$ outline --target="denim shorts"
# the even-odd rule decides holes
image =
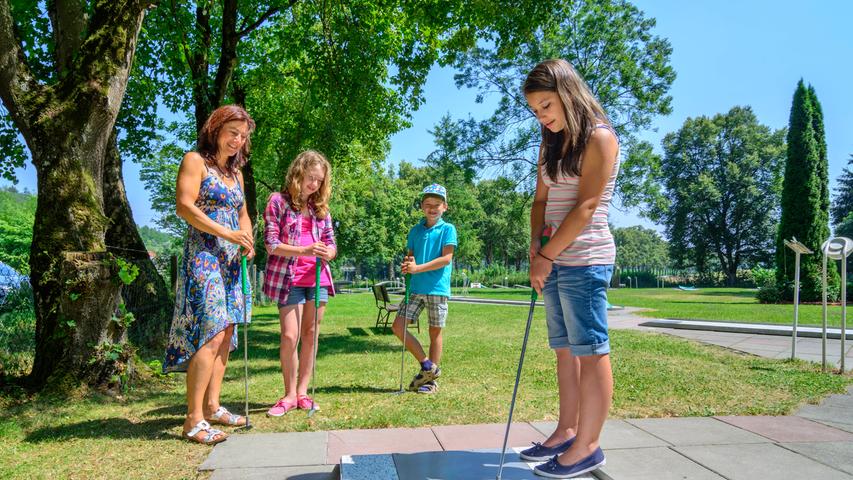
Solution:
[[[292,305],[305,304],[306,300],[313,302],[315,294],[315,287],[304,287],[292,286],[285,304],[279,303],[279,308]],[[320,303],[328,303],[328,287],[324,287],[320,286]]]
[[[544,285],[543,292],[549,341],[551,349],[569,348],[574,356],[586,356],[608,354],[610,350],[607,322],[607,290],[613,271],[613,265],[571,266],[554,265]]]

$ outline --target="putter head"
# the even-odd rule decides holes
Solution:
[[[235,431],[247,431],[252,429],[254,427],[253,426],[247,417],[247,423],[244,425],[236,428]]]
[[[307,417],[310,418],[315,414],[315,412],[319,411],[320,410],[313,405],[312,406],[308,412]]]

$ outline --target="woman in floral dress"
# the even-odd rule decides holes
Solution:
[[[250,296],[243,297],[240,279],[240,250],[250,258],[254,255],[252,228],[245,204],[243,181],[240,169],[246,162],[249,149],[249,136],[256,126],[245,110],[239,106],[227,105],[216,109],[207,120],[199,134],[197,150],[186,154],[182,160],[177,179],[177,214],[189,224],[177,286],[175,308],[163,368],[163,372],[187,372],[187,412],[182,434],[189,440],[205,444],[213,444],[226,440],[226,433],[211,427],[210,423],[239,426],[245,424],[245,418],[231,413],[219,404],[220,391],[229,354],[237,345],[237,324],[250,316]]]

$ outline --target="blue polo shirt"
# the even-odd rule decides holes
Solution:
[[[457,234],[455,226],[440,218],[434,226],[427,229],[424,218],[410,230],[407,239],[407,249],[414,252],[415,262],[419,265],[429,262],[441,256],[443,247],[447,245],[457,246]],[[440,269],[419,273],[412,275],[411,293],[430,295],[450,296],[450,281],[453,262]]]

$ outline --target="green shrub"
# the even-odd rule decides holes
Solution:
[[[27,283],[23,283],[20,288],[14,290],[6,296],[0,308],[0,377],[8,375],[15,376],[21,376],[27,374],[32,367],[35,345],[35,317],[33,305],[32,287]]]
[[[774,280],[774,283],[767,284],[759,288],[758,292],[756,293],[756,297],[759,302],[763,304],[771,304],[780,303],[782,299],[782,294],[779,289],[776,285]]]
[[[481,269],[467,273],[470,282],[478,282],[487,285],[505,285],[510,286],[517,285],[529,285],[529,270],[519,270],[513,267],[508,267],[498,264],[492,264]],[[453,274],[461,279],[461,272]]]
[[[770,268],[755,267],[751,271],[752,280],[756,287],[760,289],[770,286],[775,286],[775,282],[776,272],[775,268]]]

